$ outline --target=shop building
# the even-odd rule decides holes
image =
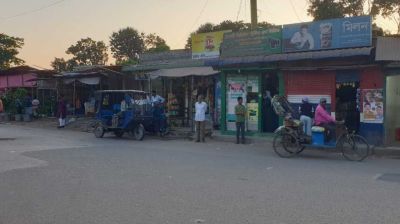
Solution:
[[[383,107],[384,121],[385,145],[390,146],[400,146],[400,117],[399,113],[400,109],[400,55],[399,51],[400,47],[400,38],[390,37],[382,37],[377,39],[376,55],[375,60],[380,63],[381,68],[382,67],[385,78],[384,79],[384,89],[383,93],[384,97],[384,109]]]
[[[299,24],[286,25],[282,27],[280,39],[276,29],[240,32],[233,34],[225,34],[224,41],[221,48],[221,57],[217,60],[210,60],[205,63],[221,71],[222,89],[222,113],[221,124],[223,133],[229,134],[235,130],[233,108],[236,103],[235,98],[243,95],[248,109],[247,130],[249,134],[258,134],[271,132],[278,119],[269,113],[268,101],[263,100],[275,94],[286,95],[296,113],[303,98],[308,97],[315,109],[321,98],[326,98],[328,102],[328,110],[339,120],[345,120],[348,127],[367,138],[372,145],[380,145],[385,143],[387,128],[386,116],[390,116],[390,112],[385,112],[386,108],[394,108],[386,104],[387,80],[397,80],[394,75],[387,77],[386,67],[375,58],[375,53],[379,47],[372,38],[371,17],[354,17]],[[308,32],[310,38],[306,40],[304,44],[294,42],[303,40],[294,38],[301,32]],[[391,105],[396,99],[392,93],[390,100]],[[390,91],[394,91],[396,84],[391,84]],[[392,68],[391,74],[397,73]],[[298,117],[298,113],[293,116]]]
[[[189,127],[194,128],[193,122],[194,114],[194,105],[198,95],[203,95],[209,107],[206,116],[209,123],[208,127],[218,126],[218,112],[220,103],[215,99],[219,92],[219,72],[212,69],[212,67],[204,66],[204,60],[198,59],[192,59],[192,52],[189,50],[172,50],[172,51],[157,53],[147,53],[140,55],[140,63],[136,65],[127,66],[123,68],[124,72],[131,76],[141,80],[143,83],[144,91],[155,91],[166,100],[166,108],[169,121],[172,126]]]

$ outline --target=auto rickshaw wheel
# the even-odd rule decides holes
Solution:
[[[141,141],[143,140],[145,133],[145,129],[143,125],[141,124],[140,124],[136,126],[135,127],[132,131],[132,135],[136,140]]]
[[[105,132],[104,128],[100,125],[99,125],[97,126],[96,126],[94,130],[94,134],[96,138],[103,138],[103,137],[105,133]]]
[[[124,131],[122,130],[116,130],[118,131],[114,131],[114,135],[119,138],[120,138],[124,135]]]

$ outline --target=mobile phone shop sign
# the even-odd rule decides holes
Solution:
[[[309,23],[303,23],[287,25],[283,25],[283,51],[286,52],[309,51],[331,49],[346,48],[363,47],[372,46],[372,31],[371,16],[361,16],[359,17],[354,17],[317,21]]]

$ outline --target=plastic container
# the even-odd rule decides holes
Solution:
[[[312,144],[315,145],[324,145],[325,138],[324,133],[325,132],[319,132],[319,131],[317,132],[313,131],[312,134]]]

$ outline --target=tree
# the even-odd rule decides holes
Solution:
[[[372,15],[376,15],[380,14],[385,18],[389,18],[395,22],[397,26],[397,34],[400,34],[400,1],[398,0],[375,0],[372,7]]]
[[[344,9],[342,5],[336,1],[334,0],[309,0],[309,7],[307,11],[308,15],[312,16],[315,20],[320,20],[336,18],[340,18],[344,17]]]
[[[110,40],[110,44],[112,53],[115,59],[117,64],[120,64],[125,61],[136,60],[136,56],[141,53],[145,52],[145,44],[144,42],[145,34],[143,33],[140,34],[137,30],[131,27],[126,27],[128,28],[121,29],[117,32],[112,33]]]
[[[144,41],[146,49],[146,51],[151,52],[158,52],[169,51],[170,49],[171,48],[167,45],[165,40],[159,36],[153,33],[152,33],[145,36]]]
[[[68,71],[72,71],[74,67],[78,65],[75,61],[71,59],[66,61],[64,58],[58,58],[56,57],[51,63],[52,68],[56,71],[59,72]]]
[[[74,63],[74,62],[78,65],[105,65],[108,59],[107,48],[107,47],[104,42],[100,41],[95,41],[90,38],[86,38],[79,40],[75,45],[71,45],[67,50],[66,53],[69,54],[73,55],[73,56],[70,63]]]
[[[314,18],[314,20],[322,20],[327,19],[348,17],[355,16],[369,15],[371,10],[372,0],[308,0],[309,6],[308,11],[307,9],[308,14]]]
[[[11,66],[24,64],[24,61],[16,56],[19,54],[19,49],[21,49],[24,44],[24,39],[16,37],[9,36],[5,34],[1,33],[0,34],[0,69],[6,69],[11,67]]]

